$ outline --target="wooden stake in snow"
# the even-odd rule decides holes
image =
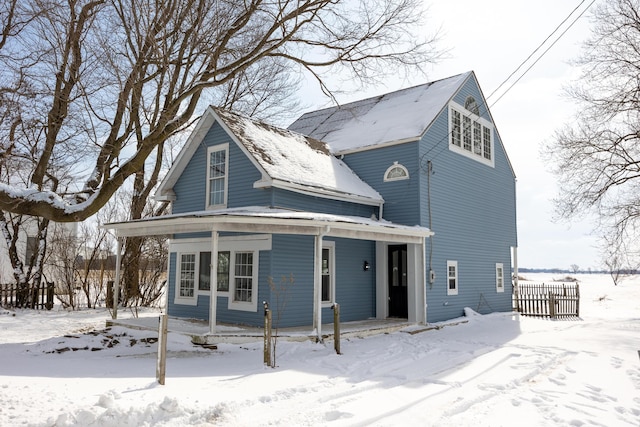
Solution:
[[[274,367],[272,361],[271,351],[272,341],[271,331],[272,323],[272,314],[267,302],[263,302],[264,306],[264,356],[263,360],[266,365]]]
[[[334,314],[334,348],[337,354],[341,354],[340,347],[340,307],[338,303],[333,303],[332,307]]]
[[[166,350],[167,330],[168,318],[166,314],[161,314],[159,318],[158,350],[158,354],[156,372],[156,377],[159,384],[164,385],[165,383],[166,361]]]

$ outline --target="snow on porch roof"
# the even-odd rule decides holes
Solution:
[[[407,226],[370,218],[310,212],[295,211],[256,206],[209,211],[192,212],[138,220],[104,224],[103,228],[115,230],[119,237],[160,235],[217,230],[226,231],[254,233],[315,235],[321,233],[327,236],[406,243],[420,243],[433,234],[428,228],[417,226]]]
[[[255,184],[259,186],[274,186],[320,193],[330,196],[339,196],[368,204],[378,205],[384,201],[381,195],[368,184],[361,179],[342,161],[333,156],[324,142],[297,133],[290,130],[279,128],[223,109],[212,107],[219,119],[253,157],[270,179]]]
[[[474,73],[470,71],[459,75],[374,97],[334,107],[306,113],[288,127],[292,130],[325,141],[335,155],[387,143],[408,140],[414,140],[420,138],[462,85]]]

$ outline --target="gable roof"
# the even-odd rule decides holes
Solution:
[[[378,206],[385,201],[380,194],[356,175],[344,162],[333,156],[324,142],[297,133],[290,130],[280,128],[215,107],[208,107],[178,156],[176,161],[159,187],[155,198],[169,200],[172,194],[172,189],[198,147],[213,124],[217,121],[262,174],[261,180],[253,184],[255,188],[274,187],[317,196]]]
[[[288,127],[291,130],[323,140],[330,146],[333,153],[337,154],[349,152],[386,143],[410,141],[421,138],[430,125],[459,89],[473,73],[471,71],[444,79],[347,104],[306,113]]]

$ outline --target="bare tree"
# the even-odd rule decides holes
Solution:
[[[15,104],[0,125],[0,141],[5,157],[20,157],[29,163],[28,182],[0,184],[0,210],[42,217],[56,221],[81,221],[96,213],[129,178],[161,156],[164,142],[194,120],[206,90],[224,87],[231,93],[243,84],[239,76],[260,76],[258,71],[276,66],[285,77],[304,71],[315,77],[327,94],[332,93],[322,73],[346,69],[352,79],[365,83],[402,70],[414,72],[438,57],[433,38],[422,40],[412,31],[421,23],[420,0],[285,0],[280,2],[219,0],[42,0],[25,2],[12,0],[2,7],[0,50],[0,88],[2,111]],[[134,183],[135,191],[144,191],[154,180],[152,171],[143,184]],[[256,99],[266,99],[269,93],[267,84],[264,92],[255,91]],[[73,186],[59,186],[65,177],[73,177]]]
[[[607,245],[612,241],[617,248],[625,247],[629,249],[640,240],[640,121],[640,4],[634,0],[614,0],[609,2],[601,2],[594,13],[595,23],[591,38],[585,42],[584,49],[578,63],[582,68],[582,76],[568,89],[568,93],[576,102],[577,110],[574,120],[556,132],[554,140],[544,147],[543,154],[552,165],[560,186],[560,193],[556,200],[556,210],[560,218],[569,219],[594,213],[598,220],[596,231]]]

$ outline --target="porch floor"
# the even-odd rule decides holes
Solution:
[[[261,341],[264,337],[263,328],[222,324],[217,324],[215,334],[210,334],[208,322],[200,320],[168,317],[168,331],[190,336],[192,341],[197,344],[212,344],[227,343],[238,344]],[[372,319],[364,321],[340,322],[340,338],[351,337],[362,337],[393,332],[415,325],[404,319]],[[107,326],[120,326],[133,329],[158,331],[159,317],[155,316],[121,319],[111,319],[106,322]],[[278,333],[279,339],[290,341],[317,341],[317,335],[311,326],[300,326],[302,327],[279,328]],[[334,324],[322,324],[322,333],[323,339],[333,340],[334,334]],[[275,328],[272,333],[275,335]]]

